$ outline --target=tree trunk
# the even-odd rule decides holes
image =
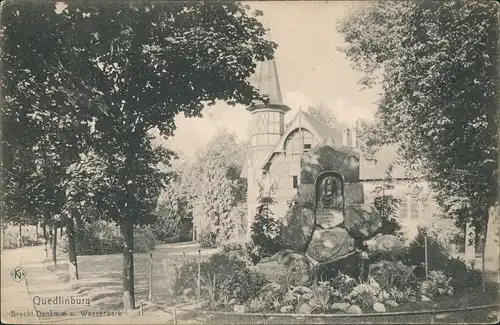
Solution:
[[[47,227],[45,223],[44,223],[42,228],[44,241],[45,251],[45,257],[48,258],[48,240]]]
[[[127,211],[123,224],[124,249],[123,254],[123,297],[124,309],[126,312],[135,309],[134,290],[134,263],[133,248],[134,244],[133,231],[133,220],[131,220],[131,214]]]
[[[486,280],[485,269],[486,260],[485,256],[486,240],[487,236],[486,236],[488,228],[489,216],[489,210],[486,210],[484,223],[481,232],[481,239],[482,249],[481,253],[482,267],[482,292],[485,293],[486,283],[485,285]]]
[[[75,232],[73,217],[69,217],[67,221],[67,225],[66,230],[68,238],[68,250],[69,266],[69,270],[70,280],[79,280],[78,272],[77,257],[76,251]]]
[[[52,239],[52,263],[55,268],[57,265],[57,259],[56,255],[57,249],[57,229],[58,229],[56,225],[53,226]]]
[[[84,239],[84,235],[82,229],[83,229],[83,225],[80,213],[76,213],[74,217],[74,228],[75,236],[74,234],[75,240],[75,250],[81,253],[81,244]]]
[[[123,295],[124,311],[128,312],[135,309],[134,271],[134,223],[136,215],[136,197],[137,161],[137,156],[140,151],[140,140],[143,135],[141,126],[134,122],[135,125],[128,138],[128,146],[126,150],[126,166],[128,173],[128,179],[126,189],[127,206],[119,212],[123,214],[122,232],[124,240],[123,261]]]
[[[19,231],[18,244],[18,248],[21,248],[22,246],[22,226],[23,225],[19,224]]]

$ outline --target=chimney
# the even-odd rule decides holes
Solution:
[[[357,132],[356,128],[353,128],[351,131],[351,146],[353,147],[357,147]]]
[[[347,146],[347,141],[348,143],[347,137],[348,129],[346,128],[345,127],[342,131],[342,145]]]

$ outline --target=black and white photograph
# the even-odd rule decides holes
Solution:
[[[497,1],[439,0],[335,1],[7,0],[0,5],[0,46],[1,322],[7,324],[480,324],[494,324],[500,321],[500,269],[499,114],[500,108],[499,7]]]

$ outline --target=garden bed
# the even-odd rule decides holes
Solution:
[[[442,323],[490,323],[498,321],[498,285],[490,282],[485,293],[478,289],[466,290],[452,297],[440,297],[432,301],[419,301],[412,303],[402,304],[389,310],[385,313],[368,313],[355,315],[338,312],[327,314],[291,314],[269,313],[246,313],[228,312],[204,309],[188,310],[179,309],[178,324],[186,324],[195,319],[203,319],[203,323],[210,324],[304,324],[356,324],[379,323],[417,323],[421,324]]]

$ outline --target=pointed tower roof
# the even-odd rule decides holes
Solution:
[[[271,108],[280,109],[285,112],[289,111],[291,109],[283,103],[276,63],[274,58],[272,59],[258,62],[257,64],[255,80],[255,87],[259,89],[260,93],[268,96],[269,102],[267,105],[260,101],[255,101],[251,106],[247,108],[250,111],[260,108]],[[271,41],[270,30],[268,27],[268,41]]]

